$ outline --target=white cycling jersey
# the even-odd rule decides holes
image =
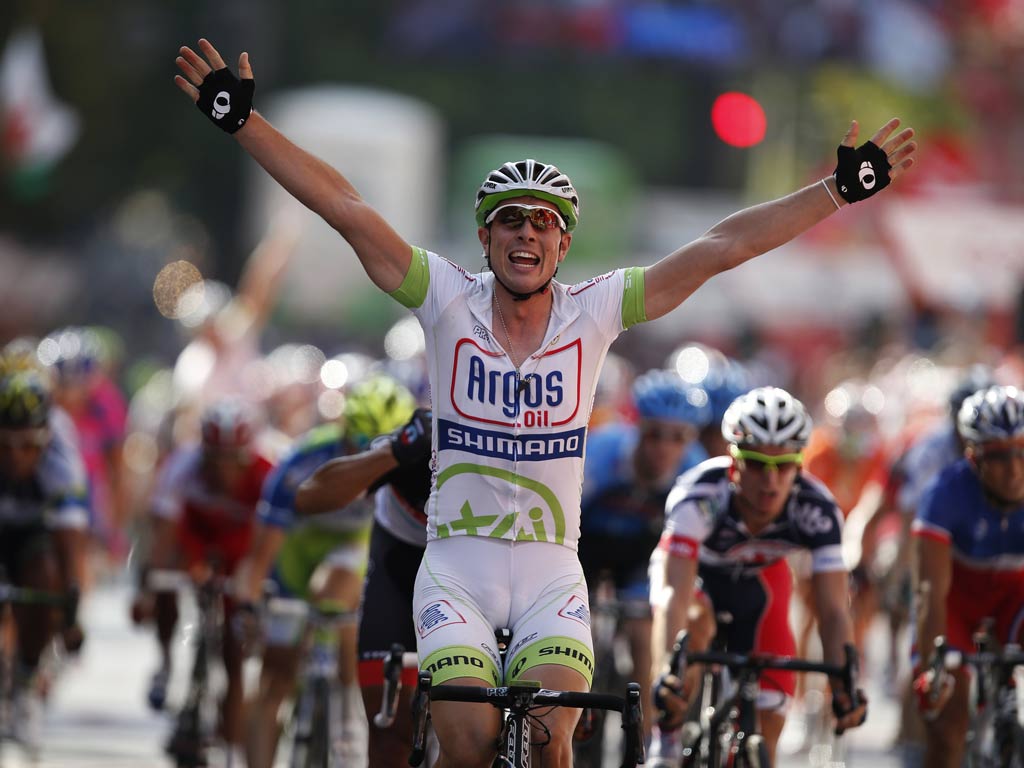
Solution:
[[[517,370],[493,333],[493,274],[472,274],[444,258],[417,248],[404,282],[391,296],[412,310],[424,328],[433,405],[433,488],[428,504],[428,541],[458,535],[472,535],[519,541],[540,541],[560,544],[575,550],[578,542],[585,439],[597,378],[609,346],[623,330],[644,320],[643,268],[634,267],[616,270],[571,287],[552,281],[552,314],[543,343]]]

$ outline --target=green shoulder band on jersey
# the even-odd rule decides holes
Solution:
[[[389,294],[406,308],[413,309],[420,307],[425,301],[429,285],[429,274],[427,253],[423,248],[413,247],[409,269],[400,287]]]
[[[639,267],[631,267],[624,270],[624,286],[622,302],[622,320],[623,328],[627,329],[632,326],[647,320],[645,312],[645,295],[644,290],[645,268]]]

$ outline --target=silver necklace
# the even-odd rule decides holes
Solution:
[[[510,359],[516,371],[518,377],[520,373],[520,366],[515,362],[518,357],[508,331],[506,323],[505,323],[499,301],[495,292],[493,295],[496,309],[501,325],[506,337],[506,341],[509,347]]]

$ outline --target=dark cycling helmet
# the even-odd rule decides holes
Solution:
[[[958,381],[948,399],[951,417],[956,421],[963,403],[968,397],[977,392],[997,385],[992,369],[985,364],[975,364],[970,366],[966,372]]]
[[[711,409],[707,393],[700,387],[686,383],[674,372],[663,370],[652,370],[636,378],[632,387],[633,400],[641,418],[662,420],[690,424],[700,428],[710,423]]]
[[[506,199],[523,196],[531,196],[553,203],[558,209],[566,223],[566,231],[571,233],[578,224],[580,209],[578,195],[569,178],[555,166],[530,159],[513,162],[508,162],[488,174],[477,192],[475,205],[477,226],[484,227],[487,215]]]
[[[51,403],[50,393],[42,376],[33,371],[22,371],[5,376],[0,382],[0,428],[12,430],[41,428],[48,425]]]
[[[1024,436],[1024,393],[1012,386],[1001,386],[997,385],[975,393],[964,400],[958,415],[958,430],[965,442],[977,444],[990,441],[1011,439]]]
[[[239,398],[229,397],[217,401],[206,407],[201,416],[200,425],[202,442],[205,447],[220,449],[233,449],[244,448],[250,445],[254,438],[257,430],[257,420],[252,408]]]
[[[726,412],[722,421],[722,434],[727,441],[735,445],[786,446],[799,451],[805,446],[810,436],[813,423],[802,403],[784,389],[769,386],[756,388],[735,399]]]
[[[343,415],[346,437],[360,447],[365,447],[376,436],[391,432],[407,422],[416,408],[415,398],[405,387],[389,376],[376,374],[353,385],[346,394]]]

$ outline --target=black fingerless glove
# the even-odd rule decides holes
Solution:
[[[839,145],[837,152],[837,164],[834,175],[839,193],[847,202],[854,203],[868,198],[880,191],[890,184],[889,171],[891,167],[886,155],[877,145],[869,141],[856,148]]]
[[[239,79],[226,67],[207,74],[199,88],[199,97],[196,103],[200,111],[216,125],[229,134],[233,134],[245,124],[251,112],[255,86],[253,79]]]
[[[424,407],[415,411],[408,423],[391,436],[391,450],[396,460],[400,466],[409,466],[422,460],[429,452],[431,448],[431,434],[432,412]]]

